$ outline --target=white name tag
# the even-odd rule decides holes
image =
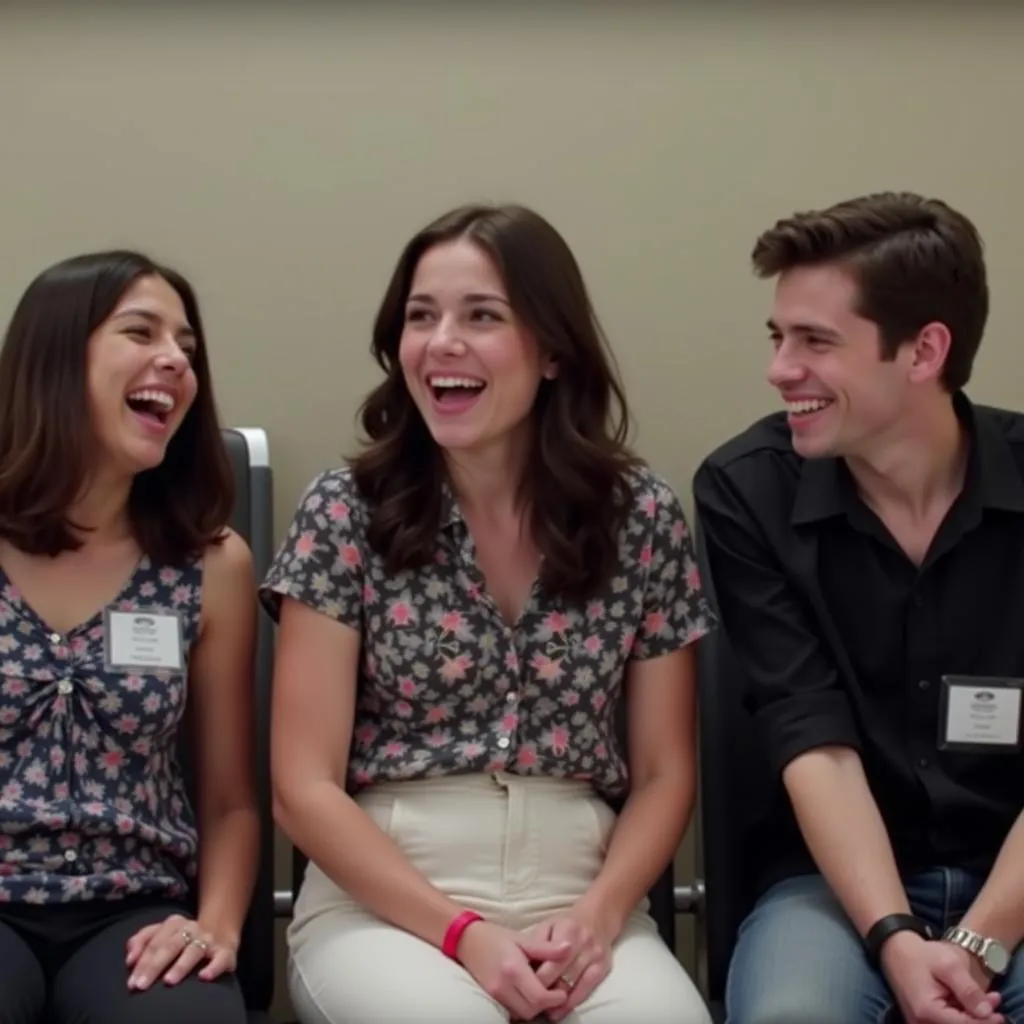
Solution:
[[[943,681],[942,711],[940,717],[940,748],[952,750],[1003,751],[1017,751],[1021,749],[1021,716],[1024,679],[992,677],[944,676]]]
[[[105,662],[110,670],[144,672],[159,670],[184,671],[183,635],[181,617],[175,612],[142,610],[124,611],[107,608],[105,612]]]

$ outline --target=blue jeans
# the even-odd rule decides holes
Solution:
[[[894,998],[881,974],[870,967],[860,939],[821,875],[806,875],[785,880],[767,890],[740,928],[729,972],[726,994],[727,1024],[894,1024],[901,1019],[894,1007]],[[904,878],[905,889],[914,912],[939,930],[958,922],[977,895],[984,879],[961,870],[941,868]],[[1008,1024],[1024,1024],[1024,956],[1015,954],[1009,972],[995,986],[1002,996],[1000,1009]]]

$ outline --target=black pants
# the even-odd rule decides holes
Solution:
[[[140,928],[185,910],[180,905],[163,901],[128,899],[122,901],[61,906],[0,905],[0,1024],[245,1024],[245,1008],[237,980],[229,974],[211,982],[200,980],[195,973],[172,987],[159,980],[142,992],[127,988],[126,943]]]

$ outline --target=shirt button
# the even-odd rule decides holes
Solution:
[[[931,760],[927,757],[923,756],[918,759],[918,766],[923,769],[927,768],[931,765]]]
[[[508,703],[513,703],[518,699],[518,695],[515,691],[511,691],[506,695],[506,699]]]
[[[64,859],[69,863],[74,863],[77,859],[77,852],[73,849],[67,849],[64,854]]]
[[[56,645],[60,644],[62,639],[60,634],[54,633],[49,634],[49,640]]]
[[[918,687],[922,690],[927,690],[930,686],[929,680],[925,679],[921,679],[918,683]]]
[[[63,695],[70,695],[73,690],[72,682],[66,679],[62,679],[58,684],[58,692]]]
[[[503,736],[498,739],[497,743],[498,747],[504,749],[508,747],[510,743],[508,736]]]

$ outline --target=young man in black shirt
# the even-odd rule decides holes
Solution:
[[[769,330],[773,349],[768,377],[786,405],[713,452],[698,469],[693,493],[723,627],[744,673],[747,707],[797,823],[792,846],[766,865],[769,881],[738,936],[727,988],[729,1024],[877,1024],[898,1011],[909,1024],[1024,1023],[1024,959],[1014,953],[1024,934],[1024,775],[1021,751],[1021,681],[1024,676],[1024,415],[976,406],[964,394],[987,319],[988,294],[981,240],[969,219],[938,200],[886,192],[782,220],[759,238],[752,255],[759,276],[777,280]]]

